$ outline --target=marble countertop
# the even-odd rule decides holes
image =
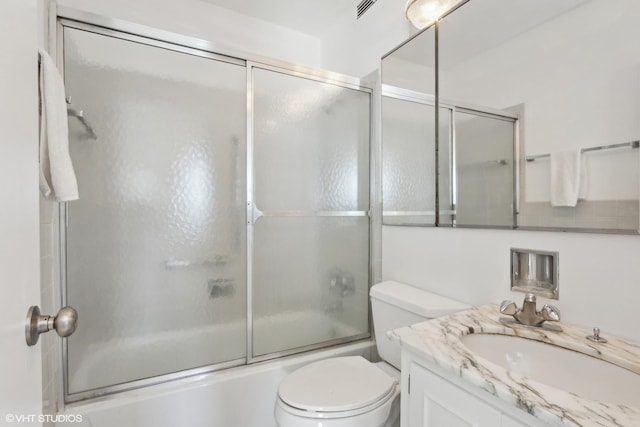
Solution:
[[[408,350],[417,357],[499,398],[508,404],[516,406],[544,422],[552,425],[573,426],[640,426],[640,408],[595,401],[540,383],[507,370],[474,354],[462,344],[461,339],[466,335],[475,333],[501,334],[533,339],[577,351],[618,365],[640,374],[640,344],[601,334],[609,340],[607,344],[593,343],[584,338],[592,331],[559,322],[562,332],[504,324],[498,320],[503,317],[496,305],[484,305],[389,332],[390,337],[400,342],[403,350]]]

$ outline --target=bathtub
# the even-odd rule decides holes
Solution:
[[[70,354],[70,364],[74,367],[69,372],[69,390],[73,393],[124,383],[143,378],[150,378],[179,371],[189,367],[196,367],[210,365],[212,360],[233,360],[244,359],[244,351],[246,340],[246,325],[242,322],[209,325],[196,330],[174,331],[167,331],[145,336],[125,338],[91,344],[82,356]],[[301,311],[284,313],[257,319],[253,324],[254,348],[258,355],[277,352],[281,349],[295,348],[302,343],[325,342],[345,337],[361,335],[362,332],[319,311]],[[277,343],[273,342],[274,331],[288,331],[277,336]]]
[[[190,377],[127,391],[91,400],[69,404],[59,414],[74,420],[74,423],[57,423],[58,426],[123,427],[272,427],[276,426],[273,412],[279,383],[287,374],[304,365],[314,361],[336,356],[360,355],[370,360],[375,345],[371,339],[253,364]],[[75,380],[81,382],[105,374],[107,365],[122,359],[122,355],[117,356],[104,351],[94,353],[96,358],[89,358],[78,371]],[[154,349],[160,343],[178,337],[166,335],[155,338]],[[155,363],[170,359],[170,355],[160,353],[162,358],[146,358],[147,365],[151,360]],[[145,343],[138,341],[135,345],[145,347]],[[180,348],[173,344],[170,348]],[[134,365],[137,369],[145,367]]]

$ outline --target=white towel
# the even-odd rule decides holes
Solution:
[[[551,153],[550,158],[550,186],[551,202],[552,206],[557,207],[563,206],[568,207],[575,207],[579,199],[585,199],[588,192],[587,183],[586,165],[580,149],[569,151]]]
[[[64,202],[79,199],[78,190],[76,178],[69,152],[68,126],[67,119],[67,110],[63,80],[50,56],[45,51],[40,49],[39,53],[40,59],[39,64],[40,126],[40,190],[45,198],[52,198],[60,202]]]
[[[588,194],[588,185],[589,183],[588,178],[586,156],[583,154],[581,154],[580,169],[580,181],[578,199],[583,200],[587,198]]]

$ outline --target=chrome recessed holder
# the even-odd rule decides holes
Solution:
[[[26,320],[25,331],[26,342],[28,346],[34,346],[38,341],[39,335],[54,329],[60,337],[69,337],[76,329],[78,317],[77,311],[73,308],[68,306],[60,309],[56,316],[45,315],[41,315],[40,310],[38,306],[31,306],[28,311]]]
[[[559,300],[558,263],[559,252],[544,251],[524,249],[517,249],[511,248],[511,290],[528,294],[533,294],[541,297]]]
[[[522,292],[526,294],[521,309],[514,302],[507,300],[503,301],[500,307],[500,312],[513,318],[500,319],[502,323],[517,324],[529,327],[539,327],[551,330],[560,331],[561,327],[544,322],[558,322],[560,318],[560,312],[556,307],[546,304],[538,312],[536,296],[554,299],[559,299],[558,268],[558,252],[554,252],[511,248],[511,291]]]

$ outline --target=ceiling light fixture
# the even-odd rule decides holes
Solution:
[[[463,0],[408,0],[405,11],[407,19],[411,22],[412,25],[419,29],[425,28],[438,20],[450,10],[461,2]]]

